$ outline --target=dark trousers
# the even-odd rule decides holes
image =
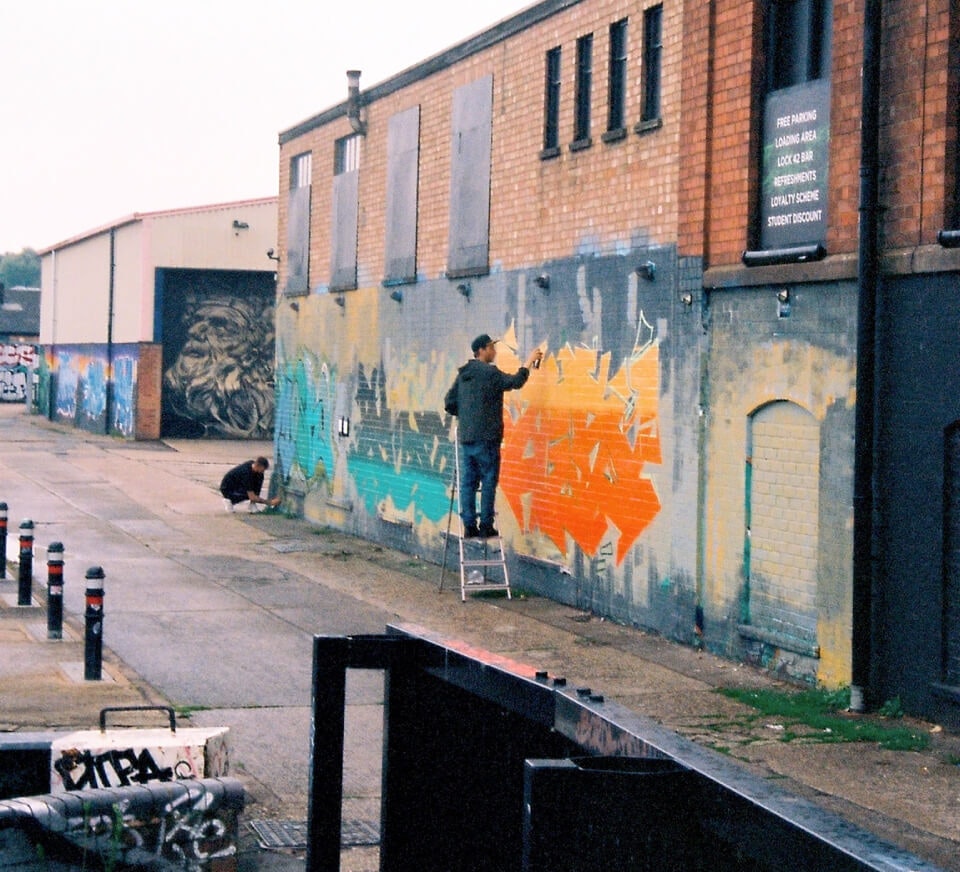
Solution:
[[[483,441],[459,444],[460,458],[460,514],[465,527],[472,527],[477,521],[476,493],[479,488],[481,494],[479,519],[481,524],[493,526],[496,489],[499,477],[500,463],[500,441]]]

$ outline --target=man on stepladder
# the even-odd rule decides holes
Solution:
[[[471,344],[474,358],[461,367],[453,384],[445,396],[444,409],[459,419],[457,438],[460,454],[460,513],[463,524],[463,538],[488,538],[500,535],[494,526],[495,493],[499,477],[501,444],[504,432],[503,409],[503,394],[507,391],[521,388],[528,380],[531,366],[538,367],[543,351],[536,349],[514,375],[507,374],[494,365],[497,341],[486,334],[479,334]],[[476,494],[479,487],[481,491],[479,526],[477,520]]]

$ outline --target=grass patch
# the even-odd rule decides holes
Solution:
[[[762,718],[775,718],[783,727],[782,741],[786,742],[799,740],[820,743],[865,742],[874,743],[888,750],[921,751],[929,747],[929,736],[903,725],[890,723],[883,718],[845,714],[844,710],[849,706],[849,691],[808,690],[791,692],[763,689],[718,688],[719,693],[758,710]],[[900,708],[898,702],[886,709],[894,712]]]
[[[202,705],[181,705],[179,706],[175,706],[174,709],[177,718],[189,719],[193,713],[210,710],[210,706]]]

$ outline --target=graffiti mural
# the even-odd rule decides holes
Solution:
[[[280,365],[277,382],[277,426],[275,443],[280,473],[288,478],[292,475],[298,479],[316,485],[326,481],[333,472],[333,446],[330,430],[330,423],[336,390],[336,373],[331,367],[312,354],[301,352],[301,356]]]
[[[535,532],[547,538],[562,554],[567,552],[569,536],[586,555],[618,564],[662,509],[653,471],[662,461],[658,415],[660,355],[654,329],[640,313],[632,351],[616,365],[610,352],[568,345],[549,354],[523,390],[505,396],[506,431],[503,445],[500,488],[522,532]],[[339,390],[336,368],[302,347],[292,359],[281,363],[278,390],[277,452],[282,477],[298,481],[305,492],[323,486],[332,490],[336,456],[344,453],[350,488],[369,515],[414,526],[445,523],[450,507],[453,464],[452,421],[439,413],[403,411],[393,407],[382,366],[368,369],[358,364],[350,416],[354,424],[348,439],[337,437],[334,409]],[[497,364],[507,372],[520,366],[513,327],[502,336]]]
[[[1,344],[0,349],[0,402],[26,402],[27,396],[27,381],[38,362],[38,351],[35,346],[26,344]]]
[[[386,392],[383,368],[358,366],[347,416],[355,423],[347,439],[337,434],[337,400],[349,387],[339,379],[336,367],[301,347],[290,360],[281,350],[278,373],[276,446],[279,473],[286,482],[308,493],[324,489],[329,493],[335,491],[336,458],[343,456],[351,488],[368,514],[388,520],[438,524],[444,519],[449,499],[449,472],[452,468],[452,452],[445,423],[438,412],[398,413],[390,405]]]
[[[135,402],[137,386],[138,347],[132,343],[112,347],[113,361],[108,360],[108,348],[104,345],[55,346],[47,355],[47,364],[54,386],[51,419],[72,425],[91,432],[108,432],[126,437],[133,436]]]
[[[615,372],[611,355],[592,348],[567,346],[547,356],[529,386],[544,382],[543,390],[506,394],[509,416],[502,452],[501,488],[523,529],[536,529],[548,537],[561,552],[566,551],[565,537],[568,533],[586,554],[595,556],[611,524],[618,532],[615,562],[620,563],[634,542],[659,513],[662,505],[649,466],[662,464],[658,418],[660,351],[652,328],[641,315],[634,350]],[[504,354],[500,368],[511,369]]]
[[[164,356],[162,430],[164,436],[269,439],[274,433],[274,333],[273,288],[268,286],[240,287],[229,274],[211,277],[185,270],[183,275],[172,278],[165,293],[163,335]]]

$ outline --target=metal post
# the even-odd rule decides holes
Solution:
[[[340,837],[342,821],[343,769],[346,670],[349,662],[349,639],[345,637],[315,637],[313,641],[313,667],[311,745],[308,803],[308,843],[306,857],[306,872],[333,872],[340,869]]]
[[[48,548],[48,556],[47,619],[48,639],[62,639],[63,609],[63,561],[64,545],[60,542],[52,542]]]
[[[19,571],[18,606],[30,606],[32,602],[32,578],[34,527],[32,520],[26,519],[20,525],[19,552]]]
[[[106,574],[100,566],[88,568],[86,575],[87,584],[85,594],[86,607],[85,614],[85,680],[101,680],[102,664],[103,613],[103,580]]]
[[[0,579],[6,579],[7,575],[7,563],[6,554],[8,515],[8,506],[6,502],[0,502]]]

